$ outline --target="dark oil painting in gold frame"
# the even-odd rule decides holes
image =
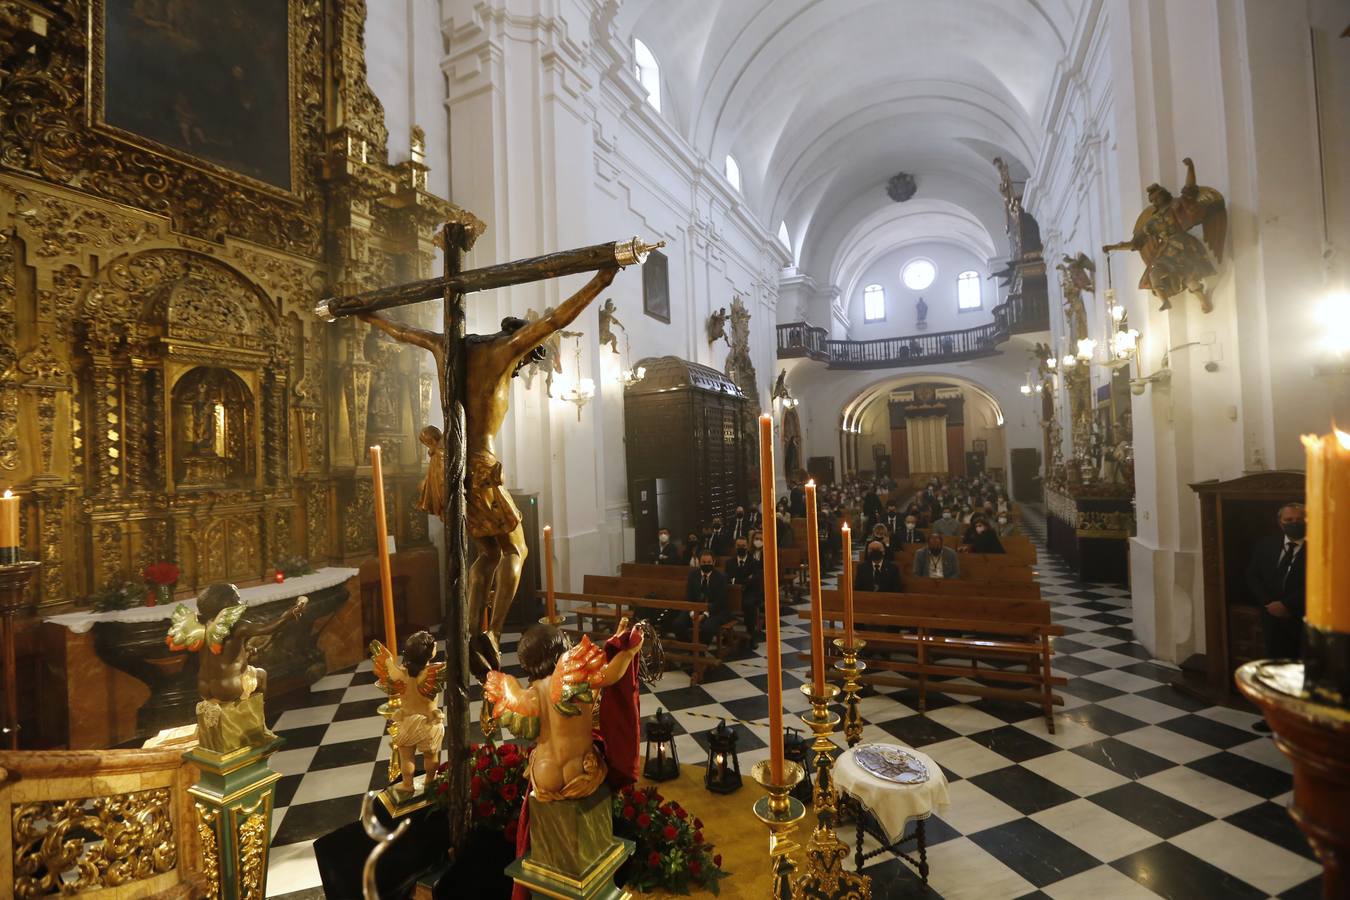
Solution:
[[[93,0],[91,10],[90,110],[94,126],[114,136],[213,173],[288,194],[294,191],[298,174],[296,167],[295,60],[296,0]]]

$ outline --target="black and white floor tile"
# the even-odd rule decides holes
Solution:
[[[1201,703],[1167,686],[1175,670],[1155,660],[1132,638],[1130,596],[1123,587],[1080,582],[1042,547],[1037,579],[1067,634],[1056,641],[1055,670],[1069,678],[1053,735],[1047,733],[1040,709],[1029,704],[930,693],[928,713],[920,716],[914,691],[871,687],[863,697],[864,739],[898,742],[921,749],[944,767],[952,806],[927,824],[931,873],[927,889],[904,863],[882,857],[869,865],[875,898],[967,898],[1311,898],[1320,896],[1320,867],[1287,812],[1292,784],[1288,762],[1268,738],[1251,730],[1257,716]],[[288,742],[272,761],[283,776],[278,786],[268,889],[271,896],[312,891],[320,883],[312,849],[313,839],[356,818],[364,790],[380,786],[390,750],[376,709],[382,699],[368,662],[318,681],[302,703],[275,716],[275,728]],[[670,672],[640,699],[644,717],[663,707],[675,717],[682,762],[706,760],[705,734],[721,717],[737,723],[742,770],[766,756],[766,669],[763,645],[709,672],[696,687],[685,673]],[[809,647],[809,635],[793,612],[782,619],[786,707],[799,712],[808,705],[797,690],[806,669],[795,653]],[[1029,512],[1025,526],[1038,544],[1043,541],[1043,521]],[[504,665],[515,665],[513,635],[503,643]]]

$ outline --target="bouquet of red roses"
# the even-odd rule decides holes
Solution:
[[[501,829],[505,838],[514,845],[522,803],[528,787],[526,773],[528,755],[512,742],[497,745],[485,744],[471,746],[471,766],[470,795],[474,827]],[[434,772],[430,788],[440,805],[449,803],[448,763],[441,763]]]
[[[721,868],[722,858],[704,838],[702,821],[690,815],[678,802],[665,800],[655,788],[638,788],[627,786],[613,798],[614,833],[635,841],[636,847],[625,888],[646,891],[659,887],[675,893],[689,894],[691,887],[704,888],[715,895],[719,893],[719,880],[729,874]]]
[[[180,570],[178,566],[169,562],[161,561],[156,563],[146,566],[142,573],[147,582],[159,586],[171,586],[177,583],[180,577]]]

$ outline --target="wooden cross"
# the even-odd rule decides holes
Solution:
[[[449,777],[450,842],[453,855],[464,845],[471,820],[469,754],[470,721],[469,684],[469,631],[478,625],[467,621],[467,544],[465,480],[467,448],[465,405],[467,399],[465,294],[643,262],[650,251],[664,245],[664,241],[650,246],[635,238],[465,271],[462,260],[481,232],[482,224],[466,215],[463,221],[449,221],[442,228],[443,276],[344,297],[325,299],[316,306],[315,313],[326,320],[442,298],[444,302],[443,356],[445,367],[442,395],[446,504],[446,581],[449,595],[444,629],[448,670],[446,693]]]

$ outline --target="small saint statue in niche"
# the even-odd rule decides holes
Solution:
[[[309,599],[302,595],[289,610],[267,624],[254,624],[240,621],[246,610],[236,585],[216,582],[203,590],[197,600],[198,614],[180,602],[173,611],[166,643],[171,651],[186,650],[199,653],[198,691],[201,699],[196,708],[199,745],[205,749],[222,753],[245,747],[263,747],[277,738],[266,726],[263,702],[267,681],[265,670],[248,664],[252,653],[250,639],[272,635],[289,621],[299,621]]]
[[[434,425],[426,425],[419,434],[419,440],[428,450],[428,464],[427,473],[421,484],[418,497],[414,504],[414,509],[443,518],[447,499],[445,484],[445,466],[443,454],[443,436],[440,428]]]
[[[397,662],[392,651],[377,640],[371,642],[369,649],[378,683],[390,697],[400,699],[399,709],[394,715],[395,733],[393,744],[400,749],[401,786],[410,795],[414,790],[415,754],[422,753],[425,772],[433,772],[437,766],[445,732],[445,717],[435,700],[444,688],[446,664],[432,661],[436,651],[435,637],[427,631],[418,631],[407,638],[404,646],[402,665]]]
[[[616,316],[616,309],[613,298],[608,298],[598,311],[599,319],[599,346],[604,347],[607,343],[616,355],[620,354],[616,335],[613,331],[614,326],[626,332],[626,329]]]
[[[1217,273],[1217,264],[1222,262],[1226,237],[1227,219],[1225,200],[1220,192],[1211,187],[1197,185],[1193,161],[1189,157],[1182,160],[1188,173],[1179,198],[1155,182],[1146,189],[1150,205],[1139,214],[1131,239],[1102,247],[1104,251],[1137,250],[1147,265],[1138,287],[1150,291],[1161,300],[1160,310],[1170,309],[1172,296],[1189,291],[1199,297],[1203,313],[1212,311],[1210,291],[1203,280]],[[1197,225],[1202,225],[1203,242],[1189,232]]]
[[[919,296],[916,303],[916,327],[920,330],[926,329],[927,323],[928,306],[922,296]]]

